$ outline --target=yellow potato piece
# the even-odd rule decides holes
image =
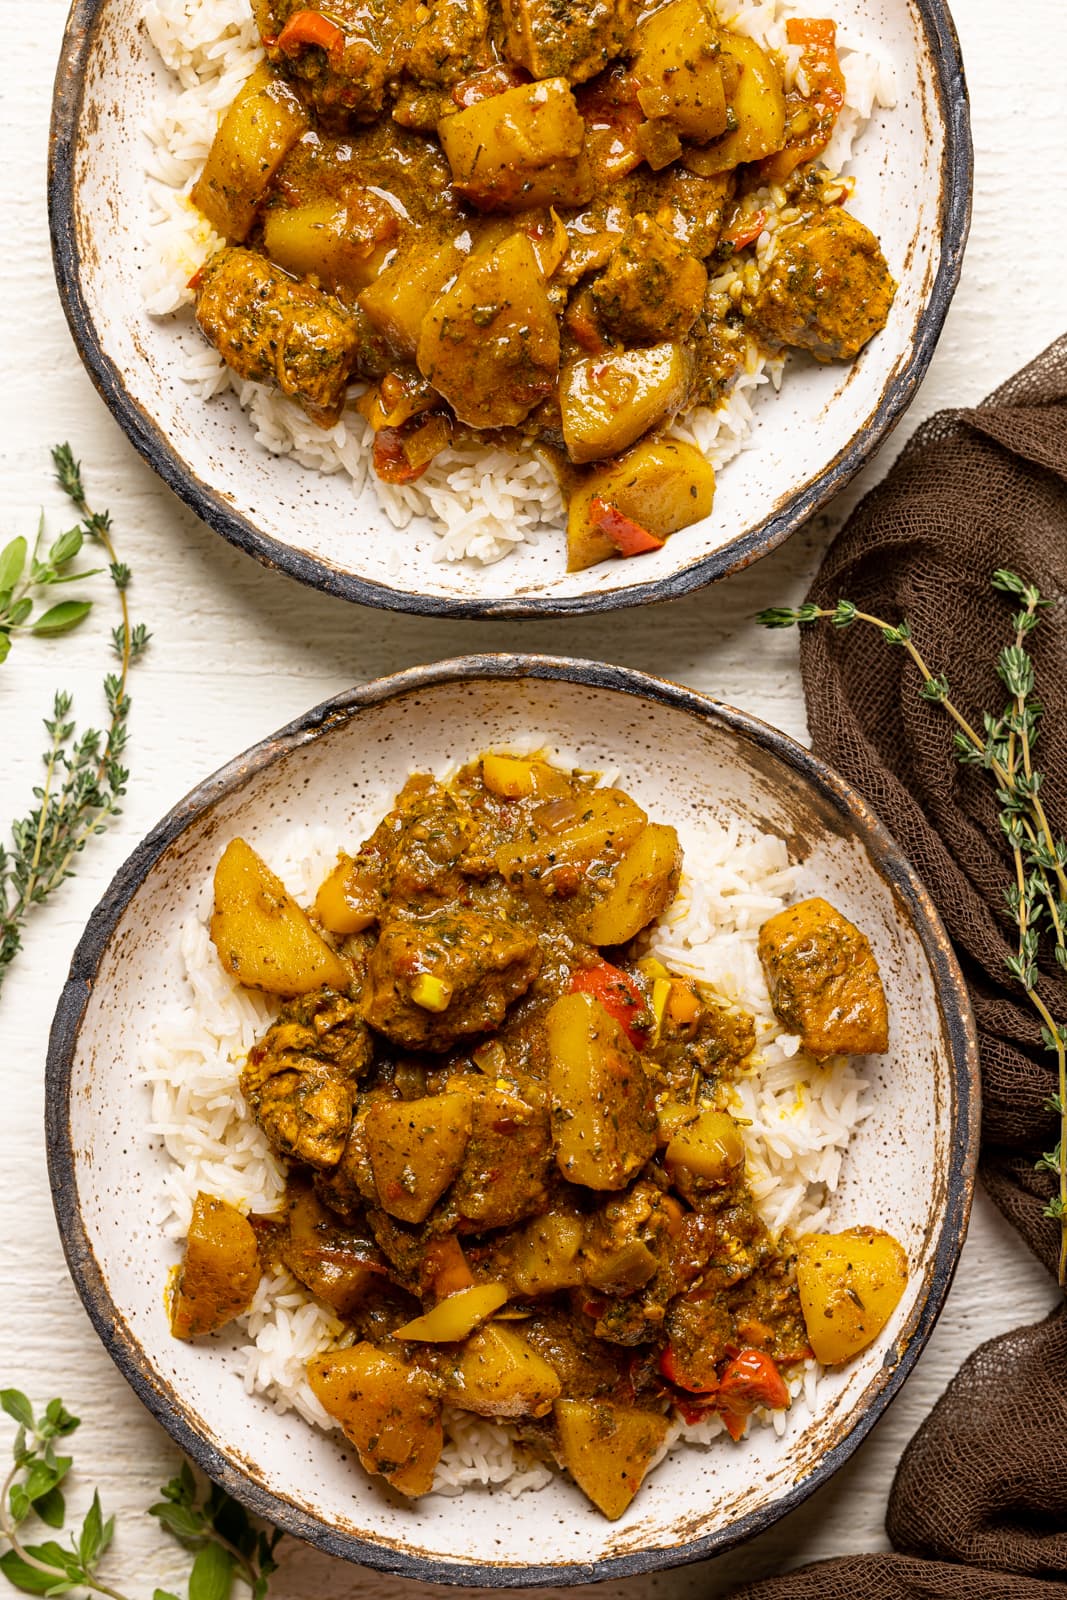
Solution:
[[[190,193],[193,202],[220,235],[232,242],[243,242],[252,225],[256,211],[284,157],[309,128],[308,118],[296,93],[264,62],[255,69],[237,95],[219,126],[201,174]]]
[[[703,0],[673,0],[641,21],[637,31],[637,54],[631,70],[638,85],[638,101],[646,117],[662,121],[682,137],[700,144],[723,133],[727,125],[727,110],[719,58],[719,35],[713,16]]]
[[[626,943],[663,911],[673,898],[681,872],[682,854],[676,830],[668,825],[649,824],[633,843],[612,875],[608,891],[576,926],[580,935],[596,946],[611,946]]]
[[[686,154],[685,165],[702,176],[715,175],[779,151],[785,143],[786,110],[783,83],[779,69],[763,49],[750,38],[727,32],[722,37],[722,56],[733,60],[740,72],[729,105],[735,124],[734,129],[710,145]]]
[[[432,1490],[434,1473],[443,1443],[440,1401],[430,1395],[427,1375],[408,1367],[400,1358],[363,1342],[350,1348],[313,1357],[306,1368],[310,1386],[322,1406],[339,1424],[356,1449],[365,1471],[380,1475],[407,1497],[416,1497]]]
[[[641,441],[618,460],[594,468],[574,487],[567,506],[568,571],[579,571],[619,553],[611,538],[589,520],[593,498],[601,500],[660,540],[710,515],[714,499],[715,477],[712,466],[695,446],[677,440],[651,439]]]
[[[514,885],[529,877],[541,885],[551,881],[552,872],[573,865],[584,869],[603,855],[624,855],[648,822],[647,815],[624,791],[606,788],[547,802],[533,811],[529,826],[515,842],[500,846],[494,855],[499,872]]]
[[[537,1295],[551,1293],[580,1284],[582,1275],[579,1257],[584,1235],[583,1222],[579,1216],[555,1212],[531,1220],[514,1239],[506,1274],[514,1291],[521,1295]]]
[[[404,1222],[415,1224],[423,1222],[460,1170],[471,1131],[472,1117],[470,1098],[463,1093],[448,1093],[407,1101],[376,1100],[370,1104],[361,1126],[380,1204],[386,1212]]]
[[[358,303],[376,329],[384,335],[396,355],[406,361],[414,362],[423,319],[445,284],[455,274],[465,257],[454,241],[446,240],[439,244],[423,243],[418,248],[405,251],[398,261],[388,266],[358,297]]]
[[[261,1278],[261,1268],[254,1230],[248,1220],[229,1203],[200,1191],[196,1198],[184,1258],[171,1303],[171,1327],[176,1338],[189,1339],[213,1332],[249,1308]]]
[[[599,460],[627,449],[643,434],[673,416],[685,404],[692,370],[687,350],[679,343],[665,342],[653,346],[574,360],[560,372],[559,393],[563,436],[570,459],[578,464]]]
[[[209,932],[223,966],[245,986],[287,996],[309,993],[326,985],[344,992],[352,982],[348,964],[326,944],[279,879],[242,837],[231,840],[216,867],[214,882],[214,908]]]
[[[726,1185],[745,1161],[745,1153],[741,1128],[727,1111],[707,1108],[681,1120],[670,1136],[664,1157],[665,1164],[674,1177],[680,1168],[709,1184]]]
[[[555,202],[578,203],[590,197],[591,187],[587,168],[580,161],[587,131],[566,78],[554,77],[518,86],[440,119],[437,132],[458,192],[484,210],[525,209]]]
[[[392,1335],[394,1339],[438,1343],[457,1342],[468,1337],[476,1327],[500,1308],[508,1298],[507,1288],[501,1283],[479,1284],[460,1290],[441,1301],[429,1311],[396,1330]]]
[[[446,1389],[445,1401],[482,1416],[514,1418],[523,1415],[542,1416],[550,1410],[552,1403],[561,1394],[561,1382],[555,1371],[514,1329],[492,1323],[472,1335],[463,1346],[458,1363]]]
[[[331,932],[342,936],[363,931],[377,920],[379,905],[365,893],[361,895],[352,880],[354,862],[352,857],[342,853],[336,866],[320,886],[315,899],[315,913],[323,927]]]
[[[562,1463],[589,1499],[612,1521],[621,1516],[632,1500],[650,1466],[666,1439],[669,1426],[668,1417],[636,1408],[598,1400],[583,1401],[566,1399],[555,1402],[554,1413],[560,1440]]]
[[[640,1058],[612,1016],[588,993],[567,994],[556,1001],[544,1019],[550,1057],[548,1078],[557,1168],[567,1180],[595,1190],[611,1191],[623,1188],[654,1151],[656,1142],[653,1087]]]
[[[839,1234],[811,1234],[801,1240],[797,1260],[797,1285],[809,1340],[816,1359],[826,1366],[840,1365],[868,1346],[883,1329],[899,1301],[908,1281],[908,1261],[902,1246],[890,1234],[871,1228],[855,1228]]]

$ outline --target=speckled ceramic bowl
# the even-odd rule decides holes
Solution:
[[[978,1129],[977,1051],[965,986],[931,901],[881,825],[842,781],[788,738],[742,713],[670,684],[618,668],[529,656],[471,657],[393,676],[328,702],[239,758],[182,801],[134,852],[93,915],[74,959],[52,1031],[47,1080],[48,1149],[55,1206],[71,1271],[100,1338],[141,1399],[210,1475],[271,1521],[333,1554],[398,1573],[443,1582],[521,1586],[586,1581],[696,1561],[765,1528],[840,1467],[875,1423],[912,1368],[942,1306],[962,1243],[970,1207]],[[693,828],[704,818],[734,817],[787,838],[805,891],[824,893],[869,934],[885,980],[891,1017],[891,1051],[870,1066],[872,1111],[854,1137],[834,1207],[835,1224],[878,1223],[904,1242],[911,1264],[909,1287],[886,1330],[860,1358],[825,1379],[816,1416],[795,1414],[784,1439],[759,1428],[743,1443],[677,1451],[652,1473],[622,1521],[609,1523],[564,1479],[515,1499],[485,1489],[408,1504],[365,1476],[342,1443],[245,1394],[227,1336],[189,1346],[169,1336],[163,1291],[175,1253],[149,1219],[167,1157],[145,1130],[150,1098],[139,1077],[144,1043],[161,1009],[175,1004],[183,982],[175,947],[177,923],[194,912],[223,842],[240,830],[266,852],[294,823],[331,823],[344,840],[346,818],[359,808],[385,805],[409,773],[530,735],[572,751],[588,769],[620,768],[620,781],[656,818]]]
[[[261,450],[233,397],[205,406],[180,377],[196,330],[146,316],[140,283],[148,251],[142,122],[151,102],[175,91],[139,21],[143,0],[74,0],[57,78],[49,185],[55,263],[60,293],[79,350],[102,395],[137,447],[168,484],[219,533],[263,562],[328,592],[368,604],[427,613],[478,616],[594,611],[677,596],[740,569],[779,544],[863,465],[909,404],[928,365],[958,277],[970,210],[971,160],[967,97],[958,44],[944,0],[834,0],[829,9],[842,26],[873,40],[896,72],[896,107],[876,114],[853,163],[859,186],[852,208],[877,231],[900,287],[888,325],[852,365],[790,363],[781,393],[758,390],[751,448],[722,472],[711,517],[671,538],[660,553],[566,574],[564,534],[547,531],[494,567],[435,561],[439,538],[422,518],[398,533],[382,514],[371,487],[357,499],[342,474],[327,478]]]

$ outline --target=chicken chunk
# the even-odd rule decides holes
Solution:
[[[423,321],[416,358],[421,373],[448,401],[459,419],[475,427],[518,426],[536,403],[553,392],[559,367],[560,346],[559,329],[530,240],[516,232],[492,251],[470,257],[453,282],[434,302]]]
[[[618,245],[607,266],[591,286],[591,297],[600,323],[609,336],[624,343],[657,342],[665,338],[676,339],[687,333],[700,313],[707,284],[707,273],[703,264],[685,250],[652,218],[643,214],[635,217]]]
[[[255,1119],[260,1123],[273,1147],[282,1155],[324,1170],[335,1166],[342,1155],[351,1125],[356,1083],[372,1062],[373,1045],[355,1002],[324,989],[283,1005],[280,1017],[250,1052],[240,1079],[241,1090]]]
[[[195,314],[201,331],[228,364],[242,378],[273,384],[301,405],[311,420],[327,428],[341,416],[350,377],[381,375],[389,365],[361,315],[347,310],[337,300],[307,283],[296,281],[255,251],[229,247],[214,255],[200,272]]]
[[[749,322],[750,329],[770,348],[788,346],[807,350],[817,361],[853,359],[872,336],[885,326],[896,288],[876,237],[863,224],[838,207],[818,209],[778,231],[775,260],[757,295]]]
[[[535,936],[504,918],[458,907],[419,918],[398,918],[385,924],[369,961],[362,1011],[370,1026],[405,1047],[441,1051],[449,1049],[458,1039],[499,1026],[510,1003],[526,991],[538,971],[541,957]]]
[[[584,82],[599,73],[613,57],[624,53],[633,29],[637,7],[629,0],[544,0],[502,0],[504,27],[504,52],[509,61],[526,69],[535,79],[562,76],[574,83]]]
[[[815,897],[785,909],[765,923],[759,933],[759,955],[766,973],[774,1011],[785,1028],[801,1037],[803,1047],[819,1059],[835,1054],[883,1053],[889,1048],[886,999],[876,961],[865,935],[822,898]]]

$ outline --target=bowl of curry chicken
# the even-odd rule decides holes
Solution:
[[[481,657],[400,674],[323,706],[219,773],[164,820],[120,874],[80,944],[55,1024],[49,1067],[49,1148],[55,1200],[74,1278],[102,1338],[139,1395],[210,1475],[276,1523],[343,1557],[435,1581],[504,1584],[575,1582],[699,1559],[769,1525],[836,1469],[873,1424],[917,1357],[946,1293],[967,1222],[977,1126],[975,1046],[964,986],[936,914],[895,846],[845,785],[784,736],[699,696],[633,672],[530,657]]]
[[[472,614],[593,609],[675,594],[728,573],[774,546],[860,466],[909,401],[928,361],[958,273],[970,199],[966,98],[951,23],[938,0],[894,0],[876,10],[846,0],[813,17],[799,0],[668,0],[645,10],[626,0],[569,8],[548,0],[372,0],[310,8],[295,0],[80,0],[73,11],[57,96],[51,191],[58,280],[76,339],[106,397],[155,467],[217,529],[261,558],[334,593],[404,608]]]

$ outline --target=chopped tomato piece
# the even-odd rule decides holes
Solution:
[[[607,535],[622,556],[628,557],[664,548],[665,541],[655,536],[625,516],[614,507],[595,496],[590,503],[589,517],[592,525]]]
[[[741,1439],[747,1429],[748,1413],[740,1414],[724,1410],[720,1412],[725,1427],[730,1436],[735,1442]]]
[[[304,9],[294,11],[276,39],[277,46],[284,54],[295,54],[302,46],[317,46],[328,53],[335,52],[344,46],[344,31],[338,24],[316,10]]]
[[[591,994],[619,1024],[635,1048],[639,1050],[646,1044],[649,1026],[647,1005],[639,987],[629,975],[604,960],[591,967],[578,970],[571,975],[570,992]]]

